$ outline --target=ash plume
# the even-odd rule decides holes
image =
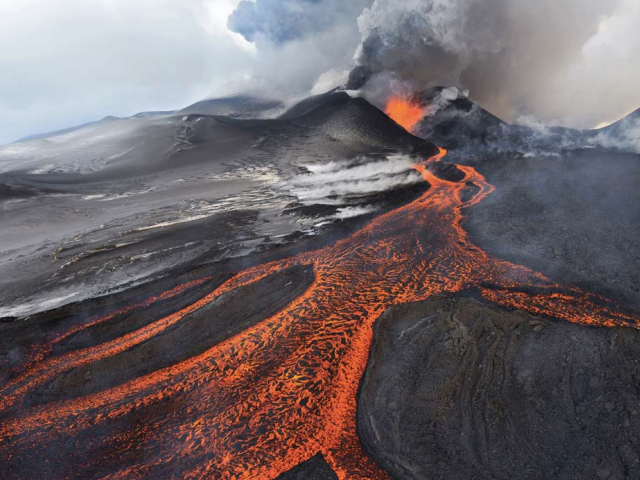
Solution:
[[[228,28],[241,35],[249,42],[253,42],[259,52],[252,66],[253,77],[258,80],[262,87],[278,94],[303,95],[310,92],[321,93],[344,83],[353,65],[353,53],[360,41],[357,19],[364,9],[372,4],[372,0],[355,0],[347,2],[340,0],[242,0],[228,19]]]
[[[356,53],[358,67],[351,75],[351,87],[364,85],[373,92],[374,101],[381,92],[379,85],[394,89],[419,90],[438,85],[452,85],[469,90],[472,99],[505,120],[512,121],[523,115],[533,116],[546,122],[581,128],[592,128],[602,123],[616,120],[640,104],[640,68],[628,67],[640,53],[640,38],[636,26],[640,19],[640,6],[633,0],[568,0],[561,2],[546,0],[535,2],[524,0],[376,0],[370,8],[365,8],[358,21],[363,40]]]
[[[334,0],[243,0],[229,18],[228,27],[256,45],[258,54],[252,67],[252,76],[279,93],[301,95],[309,92],[318,93],[346,83],[347,73],[351,71],[347,88],[362,89],[366,98],[379,106],[383,105],[391,92],[404,94],[442,85],[467,90],[472,100],[507,122],[514,122],[523,117],[534,118],[543,123],[584,129],[602,126],[622,118],[640,105],[640,69],[634,60],[640,56],[640,35],[637,30],[640,19],[640,4],[634,0],[544,0],[533,2],[522,0],[361,0],[350,2]]]

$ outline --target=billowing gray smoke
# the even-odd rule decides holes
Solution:
[[[319,91],[329,89],[344,81],[353,65],[353,53],[360,41],[357,20],[364,8],[372,4],[372,0],[241,0],[237,8],[228,19],[228,27],[255,45],[261,54],[256,56],[253,73],[263,89],[273,90],[275,94],[306,95],[317,83]]]
[[[532,115],[547,122],[583,128],[595,127],[599,123],[615,120],[640,106],[640,67],[635,59],[640,58],[640,1],[630,0],[376,0],[370,8],[366,8],[357,20],[364,39],[356,54],[356,59],[373,95],[380,94],[380,85],[390,85],[394,88],[422,89],[437,85],[455,85],[469,90],[472,99],[505,120],[513,121],[522,115]]]

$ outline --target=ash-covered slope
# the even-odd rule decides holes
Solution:
[[[366,215],[383,207],[390,192],[398,193],[397,199],[410,198],[421,177],[411,169],[411,162],[390,160],[389,154],[434,153],[436,147],[406,132],[365,100],[342,93],[331,92],[294,107],[279,119],[240,118],[273,105],[259,102],[251,95],[201,102],[174,114],[154,113],[126,118],[109,118],[77,128],[0,147],[0,205],[3,227],[0,236],[3,254],[0,260],[0,316],[21,315],[102,293],[163,274],[164,270],[195,261],[211,261],[230,256],[244,255],[258,248],[266,248],[330,229],[342,219]],[[322,173],[324,189],[318,189],[307,179]],[[373,173],[364,166],[372,161],[378,165]],[[381,181],[386,172],[394,172],[391,181]],[[337,171],[350,169],[349,175],[341,176]]]
[[[388,116],[361,97],[352,97],[345,92],[331,92],[304,100],[283,114],[281,118],[286,119],[297,125],[301,125],[314,130],[315,135],[321,135],[343,144],[349,145],[356,150],[365,146],[374,147],[380,149],[387,149],[391,146],[402,151],[428,156],[437,152],[430,143],[425,143],[412,135],[408,135],[405,129],[390,120]]]
[[[425,302],[397,306],[386,312],[374,325],[374,339],[366,372],[361,385],[358,403],[358,432],[367,451],[395,479],[472,479],[505,480],[516,478],[530,480],[635,479],[640,465],[640,392],[637,385],[640,374],[640,332],[632,329],[608,328],[588,328],[511,311],[465,297],[435,297]]]
[[[49,134],[37,135],[20,142],[0,147],[0,174],[9,173],[15,177],[21,175],[37,183],[58,179],[65,183],[89,183],[108,180],[118,180],[136,175],[145,175],[203,161],[210,163],[216,159],[240,148],[279,144],[283,141],[304,141],[325,150],[330,149],[330,144],[340,144],[345,154],[376,148],[418,151],[424,142],[409,134],[363,98],[352,98],[344,92],[331,92],[304,100],[287,111],[277,119],[256,119],[243,117],[275,105],[282,106],[280,102],[247,96],[240,96],[202,101],[177,112],[141,114],[128,118],[107,117],[103,120]],[[225,148],[208,148],[212,142]],[[54,174],[70,174],[64,177],[55,177]]]
[[[426,106],[426,115],[416,130],[417,135],[449,148],[448,158],[456,162],[474,165],[497,189],[487,200],[467,211],[465,227],[479,246],[497,257],[528,266],[552,278],[574,284],[584,285],[586,289],[601,292],[626,304],[640,306],[640,246],[637,240],[640,235],[640,189],[640,159],[633,147],[634,127],[640,116],[638,111],[602,130],[586,131],[507,124],[480,107],[455,89],[436,88],[424,92],[418,100]]]
[[[426,107],[425,115],[416,128],[416,133],[421,137],[433,139],[437,144],[450,148],[466,148],[470,140],[479,145],[485,146],[497,142],[508,125],[501,120],[470,100],[466,95],[455,88],[435,87],[416,94],[415,101]]]
[[[510,124],[501,120],[472,101],[466,92],[462,92],[454,87],[435,87],[418,93],[414,100],[425,107],[425,116],[414,129],[415,134],[436,144],[450,148],[454,157],[480,158],[495,155],[560,155],[564,152],[585,148],[607,148],[625,152],[640,153],[640,112],[635,112],[615,124],[600,130],[578,130],[561,127],[546,126],[525,117],[520,124]]]
[[[592,131],[593,141],[594,143],[603,147],[627,152],[640,153],[640,108],[620,120],[608,126],[601,129]]]
[[[176,112],[176,114],[189,114],[218,115],[242,118],[258,118],[283,108],[284,106],[282,101],[262,95],[256,94],[240,94],[224,97],[199,101],[183,109]]]

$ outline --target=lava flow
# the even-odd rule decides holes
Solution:
[[[414,127],[423,118],[423,109],[419,106],[399,97],[392,97],[388,102],[386,108],[385,113],[397,123],[406,129],[407,131],[412,132]]]
[[[0,409],[0,453],[17,462],[39,462],[61,477],[271,479],[321,452],[340,479],[370,479],[389,478],[362,450],[356,434],[356,394],[369,354],[373,322],[393,304],[423,300],[433,295],[473,289],[492,302],[574,322],[597,325],[638,325],[637,318],[618,311],[605,298],[555,283],[530,269],[491,257],[471,242],[462,225],[463,210],[483,200],[493,189],[473,167],[458,166],[466,177],[458,183],[437,178],[431,171],[446,153],[443,149],[439,155],[415,167],[431,188],[410,204],[380,216],[349,237],[315,251],[258,266],[243,271],[194,304],[124,336],[99,345],[45,358],[3,388]],[[65,371],[133,349],[156,336],[162,335],[189,313],[206,306],[224,294],[266,278],[270,274],[295,265],[313,266],[314,280],[307,290],[275,315],[196,356],[97,393],[37,406],[23,404],[30,393]]]

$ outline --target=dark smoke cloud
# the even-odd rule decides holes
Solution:
[[[410,89],[441,85],[453,85],[470,90],[471,98],[502,118],[512,121],[523,115],[532,115],[544,121],[582,127],[592,127],[604,121],[612,121],[640,106],[640,69],[635,59],[640,58],[640,2],[631,0],[376,0],[371,7],[364,10],[358,21],[363,40],[356,54],[358,64],[374,75],[373,90],[378,91],[381,84],[401,84]]]

